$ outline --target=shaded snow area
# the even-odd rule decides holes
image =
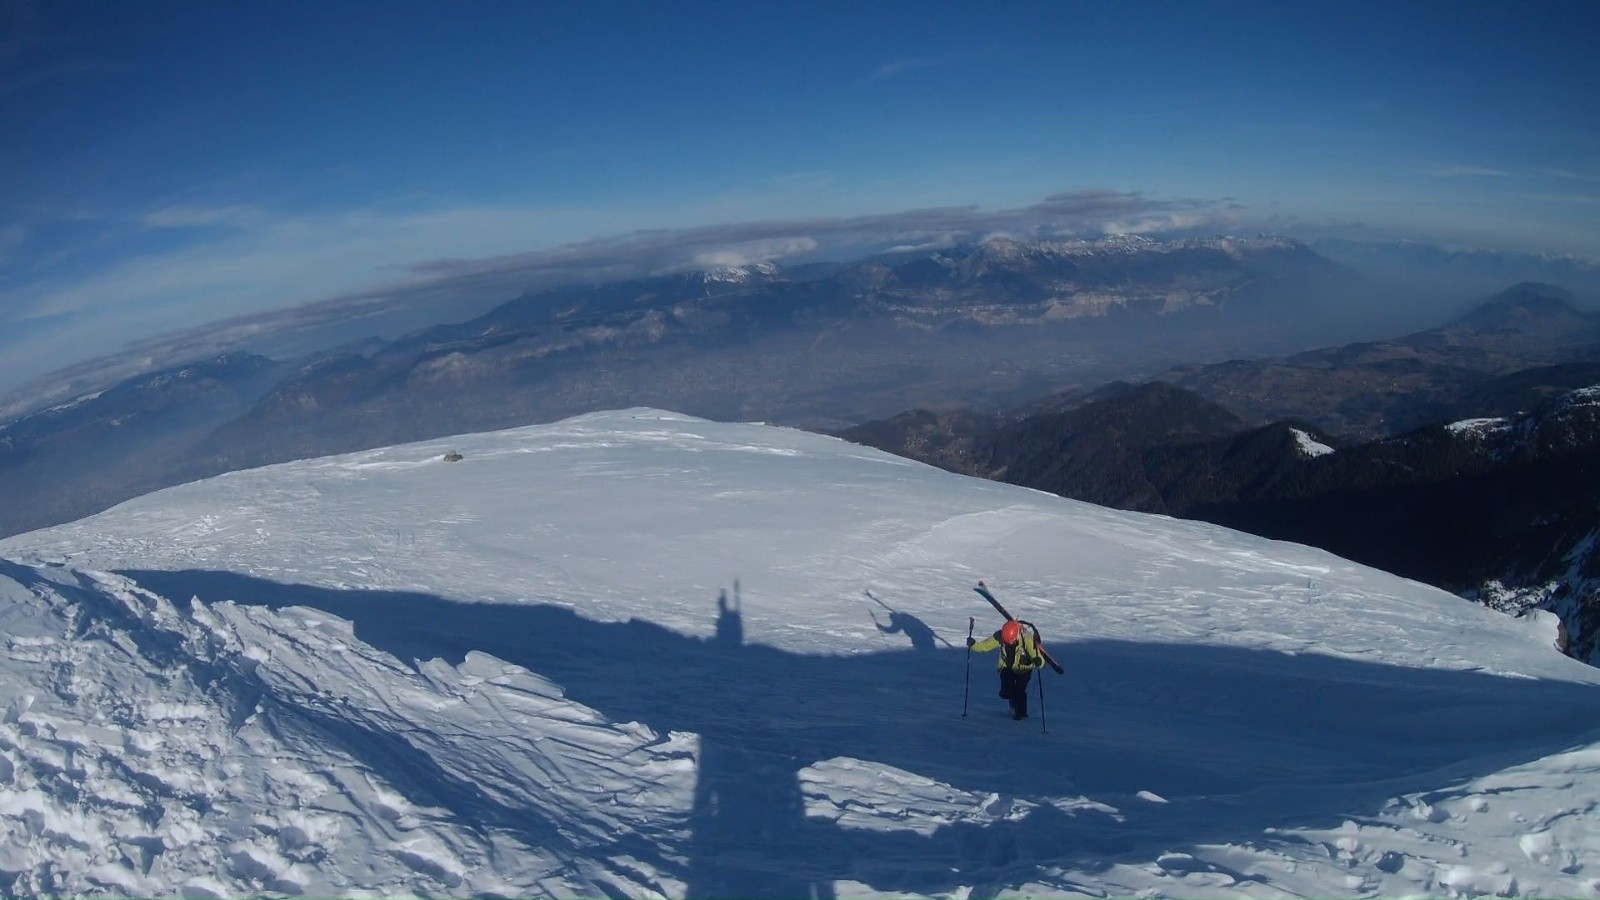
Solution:
[[[1556,653],[1544,628],[1317,551],[1199,524],[1117,511],[960,476],[815,434],[635,410],[241,472],[148,495],[86,520],[0,542],[0,894],[786,897],[1600,895],[1600,672]],[[970,588],[982,577],[1015,613],[1036,623],[1067,674],[1035,679],[1031,719],[1013,722],[996,693],[993,654],[973,655],[965,716],[968,617],[987,635],[1001,620]]]

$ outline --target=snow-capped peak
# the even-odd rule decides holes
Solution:
[[[781,267],[769,261],[762,261],[744,265],[716,267],[704,270],[702,274],[706,281],[739,284],[746,284],[758,276],[775,277],[781,274]]]
[[[1567,391],[1533,409],[1512,417],[1472,418],[1447,424],[1445,428],[1451,434],[1471,437],[1481,441],[1501,441],[1500,452],[1505,453],[1531,441],[1553,441],[1547,448],[1586,446],[1592,442],[1600,406],[1600,385]]]
[[[997,260],[1012,260],[1034,255],[1066,257],[1124,255],[1147,253],[1170,253],[1187,250],[1204,249],[1220,251],[1236,258],[1255,252],[1304,248],[1304,244],[1294,239],[1276,235],[1259,235],[1252,237],[1219,236],[1215,237],[1159,240],[1137,234],[1121,234],[1097,238],[1021,240],[1005,236],[987,238],[981,245],[985,255]]]
[[[1305,456],[1313,458],[1327,455],[1335,452],[1334,448],[1317,440],[1307,432],[1294,427],[1291,431],[1295,438],[1298,450]]]
[[[1566,409],[1600,406],[1600,385],[1573,390],[1562,396],[1561,403],[1562,407]]]
[[[1509,421],[1502,417],[1482,417],[1461,420],[1450,423],[1445,426],[1446,430],[1453,434],[1480,437],[1504,431],[1510,427]]]

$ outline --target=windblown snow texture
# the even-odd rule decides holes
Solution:
[[[815,434],[632,410],[242,472],[149,495],[82,522],[0,541],[0,891],[13,895],[836,896],[1177,895],[1181,896],[1592,895],[1599,892],[1600,672],[1556,654],[1547,628],[1316,551],[1199,524],[1109,510],[947,473]],[[1050,734],[1006,716],[988,656],[973,658],[971,715],[960,717],[967,617],[1000,624],[971,587],[980,578],[1044,632],[1068,676],[1042,673]]]

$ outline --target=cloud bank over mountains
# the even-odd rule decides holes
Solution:
[[[409,267],[419,275],[448,278],[475,277],[491,274],[626,277],[694,269],[708,259],[739,257],[745,263],[781,260],[788,257],[846,258],[901,246],[947,246],[999,236],[1037,238],[1096,237],[1111,234],[1159,232],[1228,225],[1238,221],[1237,210],[1225,201],[1153,198],[1137,193],[1092,189],[1054,194],[1035,204],[1018,209],[986,210],[974,205],[916,209],[888,214],[740,222],[691,228],[644,231],[574,243],[543,250],[479,260],[438,260]]]
[[[537,216],[529,211],[499,210],[287,219],[245,209],[162,208],[146,217],[149,228],[201,230],[215,238],[136,262],[0,307],[0,318],[13,334],[29,333],[26,341],[0,339],[0,385],[8,386],[50,373],[49,384],[25,385],[0,401],[0,413],[31,403],[44,391],[60,394],[93,389],[95,383],[242,347],[300,351],[329,340],[329,331],[389,335],[427,324],[468,318],[525,292],[565,284],[609,281],[730,265],[848,259],[875,252],[935,249],[997,237],[1060,238],[1228,229],[1243,225],[1243,210],[1229,201],[1154,197],[1102,188],[1056,193],[1026,207],[992,210],[973,205],[934,207],[883,214],[744,221],[695,227],[648,229],[487,257],[424,258],[425,249],[474,244],[462,237],[500,229],[513,234]],[[212,320],[195,326],[195,296],[204,296]],[[394,261],[403,252],[420,261]]]

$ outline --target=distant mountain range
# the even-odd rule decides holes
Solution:
[[[1441,586],[1516,612],[1535,605],[1561,614],[1573,639],[1572,654],[1600,664],[1600,561],[1593,554],[1600,518],[1600,362],[1578,362],[1507,371],[1519,361],[1545,361],[1562,354],[1593,355],[1594,321],[1550,288],[1521,284],[1444,329],[1378,345],[1363,345],[1275,360],[1182,370],[1183,376],[1056,397],[1005,417],[918,411],[844,430],[841,436],[957,471],[1003,480],[1109,506],[1201,519],[1271,537],[1319,546],[1351,559]],[[1415,421],[1438,415],[1434,423],[1374,439],[1332,434],[1322,423],[1354,421],[1360,409],[1370,422]],[[1262,425],[1213,398],[1256,398],[1255,417],[1265,410],[1321,411],[1317,414]],[[1210,398],[1180,385],[1185,382],[1209,390]]]
[[[980,246],[877,257],[845,265],[723,267],[631,281],[567,287],[530,293],[473,320],[282,363],[242,353],[150,374],[0,426],[0,487],[13,502],[0,511],[0,535],[74,518],[154,488],[239,468],[446,435],[545,421],[598,409],[648,405],[724,420],[762,420],[816,427],[839,427],[930,402],[1001,407],[1065,386],[1147,374],[1181,362],[1302,345],[1337,301],[1362,288],[1360,278],[1293,241],[1279,238],[1211,238],[1164,243],[1128,238],[1069,242],[991,241]],[[67,474],[47,491],[34,476],[47,468]]]
[[[1474,311],[1447,326],[1386,341],[1357,343],[1276,358],[1179,367],[1158,377],[1221,404],[1255,424],[1294,417],[1354,438],[1374,438],[1454,417],[1508,413],[1527,406],[1528,391],[1569,389],[1591,383],[1583,367],[1559,368],[1569,363],[1600,364],[1600,315],[1580,310],[1572,293],[1550,285],[1520,284],[1488,300]],[[1551,367],[1549,385],[1525,384],[1532,376],[1527,370]]]
[[[1330,259],[1382,278],[1399,280],[1424,291],[1426,297],[1431,292],[1483,292],[1483,285],[1500,285],[1526,281],[1559,283],[1586,295],[1600,294],[1600,261],[1570,255],[1530,253],[1485,249],[1451,249],[1416,241],[1363,241],[1329,238],[1311,241],[1311,248]]]
[[[131,379],[110,389],[0,425],[0,497],[0,533],[10,534],[71,520],[149,491],[223,470],[198,467],[193,449],[213,432],[219,424],[244,415],[273,388],[289,367],[257,355],[232,354],[167,371]]]
[[[944,403],[982,403],[1038,395],[1041,386],[1153,371],[1177,362],[1222,355],[1223,347],[1280,345],[1284,331],[1306,330],[1320,307],[1307,297],[1355,278],[1297,243],[1275,239],[1188,241],[1170,244],[1126,239],[1110,241],[1024,244],[1008,241],[908,258],[871,259],[822,274],[796,274],[768,265],[545,291],[518,299],[470,322],[422,331],[368,354],[350,355],[301,373],[267,401],[252,424],[268,458],[324,451],[366,436],[345,435],[339,420],[314,413],[330,407],[370,423],[384,442],[484,428],[555,418],[592,409],[645,404],[721,419],[762,419],[813,426],[843,425],[898,411],[924,398]]]

